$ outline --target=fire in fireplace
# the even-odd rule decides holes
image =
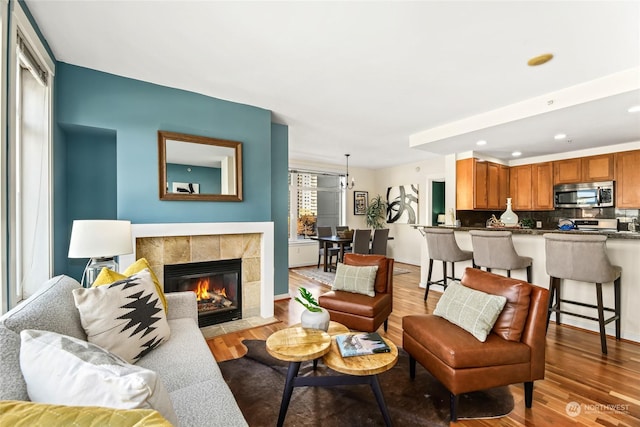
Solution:
[[[192,291],[197,294],[199,325],[201,327],[242,318],[241,301],[242,292],[241,285],[241,258],[228,260],[210,261],[168,265],[164,265],[164,284],[165,292]]]

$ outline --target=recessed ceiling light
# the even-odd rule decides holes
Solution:
[[[513,157],[517,157],[521,156],[522,153],[519,151],[514,151],[513,153],[512,151],[512,155]]]
[[[547,53],[548,54],[543,54],[532,58],[526,63],[530,66],[538,66],[544,64],[549,61],[553,58],[553,54]]]
[[[487,141],[485,140],[480,140],[475,143],[479,146],[483,146],[487,144]]]
[[[556,140],[560,140],[565,139],[567,135],[563,133],[559,133],[554,136],[555,141]]]
[[[628,110],[629,113],[633,113],[640,112],[640,105],[637,105],[630,107]]]

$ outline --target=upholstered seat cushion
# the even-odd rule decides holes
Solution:
[[[530,348],[522,343],[505,340],[491,332],[484,343],[476,339],[473,335],[443,318],[432,315],[411,315],[403,317],[403,331],[430,351],[447,365],[455,369],[484,367],[526,363],[530,362]]]
[[[328,310],[350,313],[356,315],[367,317],[376,317],[376,315],[389,307],[392,295],[379,293],[372,297],[360,294],[342,291],[331,291],[324,294],[320,297],[322,307]]]

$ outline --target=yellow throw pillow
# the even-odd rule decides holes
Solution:
[[[0,426],[29,427],[40,426],[44,427],[80,425],[86,427],[100,427],[104,426],[115,427],[171,427],[171,423],[161,416],[160,412],[149,409],[130,409],[130,410],[91,406],[71,406],[47,404],[22,401],[0,401]]]
[[[159,297],[166,312],[167,309],[167,302],[161,285],[157,277],[151,268],[148,262],[145,258],[140,258],[128,267],[122,274],[106,268],[103,268],[92,286],[95,287],[110,284],[116,281],[125,279],[130,276],[135,274],[147,268],[155,285]]]

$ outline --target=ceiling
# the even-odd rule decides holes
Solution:
[[[553,1],[295,2],[154,1],[26,0],[28,6],[58,61],[260,107],[273,111],[273,121],[289,125],[289,159],[343,165],[345,153],[350,153],[350,166],[376,168],[405,164],[439,155],[472,150],[500,159],[510,159],[512,151],[522,151],[522,158],[640,140],[640,113],[629,114],[627,108],[640,104],[640,1]],[[534,107],[541,99],[564,99],[568,89],[574,89],[568,103],[558,103],[552,108]],[[539,67],[527,67],[528,58],[550,52],[555,59]],[[571,142],[552,140],[557,132],[566,133]],[[500,112],[509,120],[498,120],[489,112]],[[484,147],[475,146],[478,139],[489,141]],[[623,83],[612,74],[626,76]]]

